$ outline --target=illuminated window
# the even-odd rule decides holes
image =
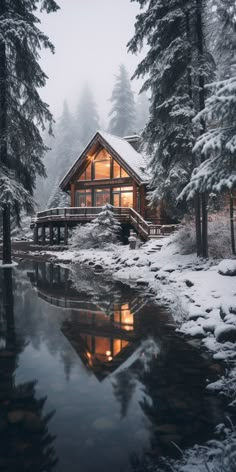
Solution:
[[[111,156],[104,149],[99,152],[95,158],[94,163],[94,179],[99,180],[103,179],[107,179],[111,177]]]
[[[113,191],[113,204],[114,206],[127,207],[133,207],[133,187],[123,187],[119,188],[114,188]]]
[[[110,203],[110,189],[95,189],[94,198],[95,202],[95,206],[98,207],[106,205],[108,203]]]
[[[91,189],[80,189],[82,190],[77,190],[75,193],[75,206],[78,207],[91,207],[92,205],[92,193]]]
[[[121,177],[129,177],[129,176],[126,171],[122,168],[121,169]]]
[[[95,352],[96,357],[100,359],[102,361],[110,361],[112,360],[111,351],[111,345],[110,340],[109,338],[99,337],[95,337],[94,340],[95,350],[94,354]]]
[[[115,308],[114,311],[114,321],[119,324],[121,328],[127,330],[125,331],[130,331],[134,329],[134,316],[131,312],[128,304],[124,304],[119,308]]]
[[[79,180],[91,180],[92,176],[92,167],[91,163],[90,163],[85,170],[79,177]]]
[[[114,339],[113,342],[113,351],[114,357],[125,347],[129,344],[128,342],[120,339]]]
[[[120,178],[120,167],[118,163],[114,160],[113,163],[113,178]]]
[[[120,166],[114,159],[113,161],[113,178],[129,177],[129,176],[126,171],[122,168]]]

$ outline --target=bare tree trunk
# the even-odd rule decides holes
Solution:
[[[202,213],[202,256],[205,258],[209,257],[208,256],[208,220],[207,201],[207,195],[208,194],[204,193],[201,195]]]
[[[202,254],[202,240],[201,221],[201,204],[200,197],[199,193],[195,195],[195,202],[194,200],[195,206],[195,222],[196,236],[197,256],[201,256]]]
[[[196,27],[197,37],[198,57],[199,77],[198,81],[199,85],[199,111],[203,110],[205,107],[205,85],[204,72],[202,69],[203,65],[204,45],[203,20],[202,22],[203,6],[203,0],[197,0],[197,10]],[[201,235],[201,255],[204,257],[208,257],[208,222],[207,201],[207,197],[206,193],[202,193],[204,194],[198,195],[200,201],[200,205],[202,210],[202,219],[200,219]],[[200,134],[204,134],[206,128],[205,121],[201,118],[201,127]],[[197,215],[198,219],[196,226],[199,225],[199,215]],[[204,157],[202,155],[201,162],[204,162]]]
[[[10,207],[7,205],[5,205],[2,213],[3,227],[3,264],[11,264],[11,251],[10,222]]]
[[[0,42],[0,163],[7,167],[7,73],[6,50],[6,46],[3,38]],[[5,204],[3,208],[2,214],[3,230],[3,263],[7,264],[11,262],[11,245],[10,222],[10,208],[8,204]],[[1,0],[0,5],[0,16],[4,15],[6,12],[6,4],[5,0]]]
[[[231,241],[231,246],[233,255],[235,255],[236,254],[235,245],[235,241],[234,224],[234,197],[232,192],[230,192],[230,223]]]

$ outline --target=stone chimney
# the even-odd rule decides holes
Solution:
[[[129,135],[131,136],[126,136],[122,138],[125,140],[137,151],[139,150],[140,144],[141,139],[139,135]]]

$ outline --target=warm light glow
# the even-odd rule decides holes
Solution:
[[[127,331],[131,331],[135,328],[131,325],[124,325],[123,328]]]
[[[112,361],[113,357],[111,356],[109,356],[108,359],[108,361]]]
[[[111,351],[106,351],[106,356],[111,356]]]

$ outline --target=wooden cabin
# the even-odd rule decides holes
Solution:
[[[97,132],[88,145],[64,177],[60,184],[62,190],[70,193],[72,207],[101,207],[108,203],[115,207],[132,208],[138,212],[144,218],[150,218],[151,216],[146,199],[147,185],[149,178],[147,171],[147,163],[144,157],[138,150],[140,140],[139,136],[133,136],[122,138],[117,137],[104,132]],[[159,213],[155,213],[155,217],[159,217]]]
[[[31,225],[34,229],[34,243],[60,244],[62,242],[67,245],[68,235],[68,230],[77,224],[83,224],[95,218],[105,204],[111,204],[114,208],[114,214],[123,226],[132,228],[139,234],[142,239],[146,240],[152,237],[159,237],[174,230],[174,226],[168,224],[162,205],[151,209],[147,198],[148,184],[150,177],[147,170],[147,162],[144,154],[139,152],[140,140],[139,136],[130,136],[122,138],[98,131],[61,181],[60,188],[70,195],[70,208],[56,208],[38,212]]]

